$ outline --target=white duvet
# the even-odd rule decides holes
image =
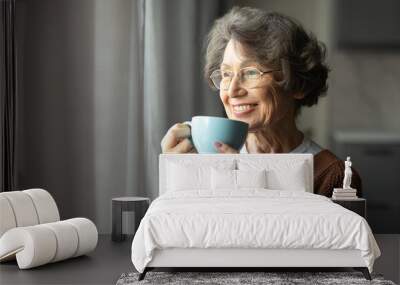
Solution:
[[[334,203],[324,196],[298,191],[249,190],[208,192],[190,191],[169,192],[154,200],[140,224],[132,243],[132,261],[137,271],[142,272],[148,263],[152,260],[154,249],[177,248],[263,248],[338,249],[359,249],[367,267],[371,273],[374,261],[380,255],[380,251],[372,234],[370,227],[364,218]]]

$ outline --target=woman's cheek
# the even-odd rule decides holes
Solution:
[[[226,113],[229,119],[230,117],[231,119],[232,114],[231,113],[230,107],[228,103],[228,98],[229,98],[228,96],[223,94],[224,93],[220,93],[220,98],[223,105]]]
[[[225,111],[228,117],[228,118],[232,118],[232,115],[231,110],[229,106],[230,105],[224,105]]]
[[[265,102],[260,102],[257,107],[258,112],[256,114],[259,120],[264,120],[267,114],[268,110],[267,105],[266,106]]]
[[[268,125],[274,122],[276,118],[275,118],[277,114],[279,108],[279,104],[277,95],[275,91],[273,90],[272,86],[269,86],[265,93],[260,96],[262,98],[263,114],[263,121],[264,125]]]

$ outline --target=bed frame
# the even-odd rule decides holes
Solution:
[[[235,271],[253,271],[254,269],[289,268],[338,268],[349,267],[362,272],[367,281],[372,279],[359,250],[341,250],[319,249],[265,249],[243,248],[210,248],[206,249],[192,248],[168,248],[170,249],[155,250],[153,258],[144,270],[139,276],[139,280],[143,280],[148,271],[158,268],[201,268],[213,271],[213,269],[226,268],[232,269]],[[160,195],[166,191],[165,187],[166,171],[165,166],[167,160],[185,159],[186,158],[191,159],[195,156],[200,159],[209,160],[215,159],[220,155],[178,154],[161,154],[159,164],[159,187]],[[313,158],[311,154],[282,154],[278,157],[286,159],[299,158],[305,160],[309,166],[309,186],[307,191],[312,192],[313,182]],[[249,157],[251,156],[259,158],[274,159],[279,156],[265,154],[259,155],[245,155]],[[239,154],[223,154],[223,158],[235,158]]]
[[[367,281],[372,279],[359,250],[338,250],[316,249],[242,249],[234,248],[218,249],[212,248],[208,249],[180,248],[172,248],[170,249],[156,250],[152,260],[145,269],[139,276],[139,280],[143,280],[147,272],[156,268],[204,268],[212,270],[214,268],[230,268],[236,271],[244,271],[256,268],[262,269],[269,268],[326,268],[349,267],[362,272]]]

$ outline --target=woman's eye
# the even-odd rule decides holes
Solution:
[[[259,76],[259,72],[256,70],[248,69],[250,70],[246,70],[244,73],[244,76],[249,79],[256,78]]]
[[[222,78],[224,78],[231,77],[231,72],[227,71],[222,71],[221,74]]]

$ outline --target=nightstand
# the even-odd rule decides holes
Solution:
[[[125,239],[125,235],[123,234],[122,225],[122,213],[125,211],[133,211],[135,214],[135,232],[139,226],[140,222],[144,215],[150,204],[150,199],[146,197],[121,197],[117,198],[112,198],[112,241],[122,241]]]
[[[358,198],[349,200],[341,199],[331,199],[333,202],[338,204],[345,208],[346,208],[358,214],[366,219],[367,215],[366,214],[366,199],[362,198]]]

